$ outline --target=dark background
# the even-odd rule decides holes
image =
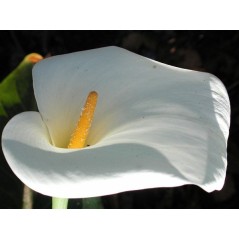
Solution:
[[[239,118],[238,94],[239,84],[239,31],[169,31],[0,31],[0,81],[13,70],[28,53],[35,52],[39,53],[44,56],[55,55],[112,45],[120,46],[129,50],[164,63],[184,68],[209,72],[220,78],[225,85],[228,91],[231,103],[231,125],[228,146],[228,164],[226,180],[223,190],[210,193],[205,192],[197,186],[189,185],[172,188],[162,188],[141,190],[121,193],[102,197],[105,208],[239,208],[239,155],[238,140]],[[0,208],[22,208],[22,196],[23,186],[21,182],[12,172],[1,153],[0,162]],[[34,208],[51,208],[51,198],[34,192]],[[79,208],[80,205],[79,200],[70,200],[69,205],[70,208]],[[8,119],[1,119],[1,130]]]

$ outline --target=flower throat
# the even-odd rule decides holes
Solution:
[[[72,135],[69,143],[68,148],[74,149],[78,148],[82,148],[85,147],[85,143],[91,126],[97,102],[98,96],[97,92],[93,91],[91,92],[90,92],[87,98],[83,109],[82,110],[80,118],[77,124],[77,126]]]

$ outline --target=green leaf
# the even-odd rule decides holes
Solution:
[[[27,99],[27,95],[29,91],[30,87],[32,83],[32,68],[35,63],[42,59],[42,56],[36,53],[32,53],[28,55],[23,59],[23,60],[9,75],[4,78],[0,84],[0,116],[7,116],[7,109],[18,105],[22,105],[24,108],[24,105],[28,103],[29,99]]]
[[[2,104],[0,100],[0,116],[6,116],[7,114],[6,111],[4,109],[3,105]],[[1,95],[1,94],[0,94]],[[1,97],[1,96],[0,97]]]
[[[93,197],[91,198],[83,198],[82,201],[82,205],[83,203],[82,208],[85,209],[101,209],[105,208],[103,206],[101,197]]]

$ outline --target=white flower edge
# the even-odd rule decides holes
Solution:
[[[80,198],[106,195],[131,190],[158,187],[166,187],[179,186],[184,184],[193,183],[193,178],[196,180],[204,175],[197,170],[193,170],[191,181],[184,177],[183,173],[172,165],[167,158],[156,149],[138,143],[121,142],[117,143],[120,139],[112,141],[108,140],[105,144],[101,144],[80,150],[76,150],[64,149],[53,147],[50,143],[46,129],[38,112],[28,112],[15,116],[9,123],[4,132],[3,149],[9,164],[19,178],[27,185],[36,191],[46,195],[57,197]],[[225,166],[221,161],[221,171],[217,170],[215,183],[203,185],[197,184],[208,191],[210,191],[217,187],[219,189],[223,183]],[[174,149],[170,150],[177,153]]]
[[[2,139],[3,152],[10,166],[14,172],[26,185],[43,194],[55,197],[78,198],[98,196],[132,190],[159,187],[170,187],[191,184],[198,185],[208,192],[221,189],[225,180],[226,170],[226,148],[230,119],[230,105],[226,90],[220,81],[215,77],[209,74],[184,70],[165,65],[134,54],[118,48],[107,48],[98,50],[101,54],[92,54],[95,50],[85,52],[83,69],[92,64],[91,59],[86,57],[88,52],[96,63],[102,60],[102,52],[106,60],[101,67],[105,64],[106,68],[102,70],[104,77],[100,75],[97,67],[96,71],[80,78],[73,73],[73,83],[63,98],[58,97],[65,89],[64,79],[68,79],[69,69],[72,65],[67,66],[69,59],[67,55],[59,57],[64,64],[59,66],[58,57],[44,61],[35,68],[34,88],[40,113],[32,112],[23,113],[15,117],[8,123],[3,132]],[[81,150],[71,150],[54,147],[51,143],[51,139],[57,141],[57,130],[63,121],[68,122],[72,119],[75,123],[77,113],[73,112],[77,105],[92,87],[102,96],[96,114],[89,139],[92,146]],[[116,63],[110,64],[112,71],[108,72],[108,54],[112,57],[123,63],[112,68]],[[75,62],[82,59],[81,53],[73,53]],[[92,77],[100,79],[96,84],[95,81],[85,82],[85,77],[88,81]],[[66,67],[66,74],[53,68]],[[60,133],[64,136],[67,130],[62,129]],[[131,67],[125,67],[132,62],[132,56],[134,60]],[[109,81],[114,77],[120,81]],[[125,68],[123,77],[119,74]],[[55,78],[48,77],[54,72]],[[63,110],[60,106],[70,106]],[[79,89],[85,93],[79,95]],[[136,85],[132,83],[132,79],[136,81]],[[76,101],[67,101],[78,98]],[[117,89],[118,94],[112,89]],[[69,111],[66,115],[64,110]]]

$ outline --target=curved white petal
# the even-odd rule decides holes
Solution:
[[[134,54],[120,48],[110,47],[49,58],[38,63],[34,68],[34,86],[36,98],[43,121],[38,113],[24,113],[13,118],[5,127],[2,138],[3,151],[9,164],[18,177],[26,184],[33,189],[49,196],[73,198],[97,196],[138,189],[157,187],[168,187],[186,184],[196,184],[209,192],[221,188],[224,182],[226,171],[226,149],[230,120],[230,105],[226,90],[220,81],[215,77],[209,74],[185,70],[165,65]],[[88,142],[93,146],[80,150],[74,150],[59,148],[67,145],[87,95],[92,90],[96,90],[100,96]],[[50,144],[51,139],[57,147]],[[48,136],[48,130],[51,136],[50,140]]]
[[[68,145],[70,136],[74,130],[87,96],[90,91],[94,90],[98,92],[99,97],[90,137],[90,144],[94,143],[126,123],[133,122],[144,116],[170,115],[191,117],[204,119],[208,122],[206,118],[211,117],[215,118],[213,97],[214,87],[217,87],[214,94],[218,94],[222,99],[219,108],[226,107],[222,117],[226,119],[225,131],[226,137],[228,133],[229,115],[229,106],[227,93],[221,83],[215,77],[208,74],[181,69],[163,64],[138,55],[117,47],[108,47],[91,50],[52,57],[39,62],[33,69],[33,81],[35,94],[39,110],[49,130],[54,145],[65,148]]]
[[[47,131],[38,112],[27,112],[16,116],[10,121],[4,130],[3,135],[3,150],[9,164],[17,176],[27,185],[36,191],[47,195],[56,197],[77,198],[105,195],[130,190],[135,190],[144,188],[177,186],[189,183],[194,183],[204,188],[209,191],[220,188],[222,186],[225,169],[225,162],[216,157],[218,152],[210,153],[208,150],[203,139],[190,139],[195,141],[200,140],[203,144],[200,148],[194,148],[184,144],[177,143],[177,147],[164,147],[158,148],[156,144],[152,144],[145,145],[130,138],[141,136],[140,133],[146,133],[147,129],[141,131],[130,132],[126,130],[122,135],[113,136],[99,144],[82,150],[74,150],[58,148],[51,145],[49,140]],[[168,159],[168,157],[179,160],[177,162]],[[177,141],[176,136],[172,137]]]

